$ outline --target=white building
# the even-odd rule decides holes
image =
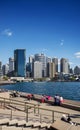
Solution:
[[[34,59],[34,61],[38,61],[42,63],[42,77],[46,77],[46,65],[47,67],[46,60],[46,56],[45,55],[41,53],[42,54],[35,54]]]
[[[33,78],[42,78],[42,63],[38,61],[34,61],[36,62],[33,62],[32,69]]]

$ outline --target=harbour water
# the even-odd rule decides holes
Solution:
[[[12,84],[10,85],[0,86],[0,88],[2,88],[10,90],[15,90],[17,91],[30,93],[44,95],[49,95],[53,97],[57,94],[62,95],[60,96],[64,96],[62,97],[66,99],[80,101],[80,82],[22,82],[20,83]]]

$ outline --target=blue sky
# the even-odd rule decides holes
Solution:
[[[52,57],[56,57],[59,59],[63,57],[68,59],[71,65],[69,66],[73,67],[77,65],[80,66],[80,0],[0,0],[0,62],[1,60],[4,65],[8,62],[8,58],[14,56],[14,50],[22,48],[26,49],[26,54],[27,60],[30,55],[33,55],[37,53],[42,53],[42,52],[47,56]]]

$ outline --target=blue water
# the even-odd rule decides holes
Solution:
[[[60,95],[64,97],[62,98],[73,100],[80,101],[80,82],[36,82],[38,83],[32,82],[21,82],[23,83],[19,83],[12,85],[10,85],[0,86],[0,88],[2,88],[10,90],[14,90],[22,92],[26,92],[35,94],[39,94],[43,95],[42,94],[46,95],[50,95],[50,96],[54,97],[55,94],[59,94]]]

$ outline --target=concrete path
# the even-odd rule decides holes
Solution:
[[[71,126],[70,124],[66,124],[62,122],[62,126],[61,123],[62,112],[63,113],[69,113],[71,117],[73,122],[80,123],[80,111],[78,111],[66,108],[59,106],[49,105],[51,104],[45,103],[39,103],[38,101],[32,100],[29,101],[24,98],[18,97],[14,98],[12,98],[18,101],[22,101],[24,105],[25,101],[27,105],[31,104],[29,105],[34,104],[37,106],[40,105],[39,106],[40,109],[38,109],[38,106],[37,109],[36,108],[34,113],[34,108],[30,108],[28,111],[28,115],[27,115],[26,112],[24,112],[24,107],[13,104],[14,108],[18,108],[17,107],[22,110],[20,111],[16,109],[10,110],[6,108],[4,109],[0,109],[0,119],[4,119],[7,118],[11,120],[13,119],[22,120],[26,120],[27,118],[27,116],[28,116],[28,121],[33,121],[34,123],[37,122],[42,122],[42,123],[44,122],[48,124],[51,124],[52,127],[57,127],[58,125],[58,128],[56,129],[61,130],[80,130],[80,125],[78,126]],[[15,126],[11,127],[2,126],[1,130],[11,130],[15,129],[16,130],[27,130],[27,127],[26,129],[21,127],[19,128],[15,128]],[[53,114],[52,116],[52,111],[54,111],[54,118],[55,122],[53,124],[52,122]],[[69,125],[70,127],[70,128],[68,127]],[[45,110],[42,109],[47,109]],[[61,128],[66,128],[64,129]],[[32,129],[34,130],[34,128]],[[66,129],[67,128],[69,129]]]

